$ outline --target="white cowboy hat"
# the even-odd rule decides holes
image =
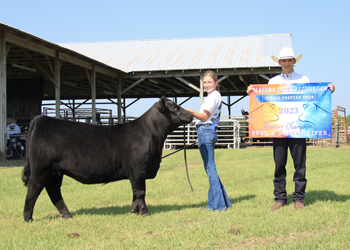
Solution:
[[[301,59],[302,55],[303,54],[301,54],[296,57],[295,57],[293,49],[290,47],[285,47],[283,48],[282,48],[280,52],[279,57],[273,56],[271,56],[272,60],[273,60],[278,63],[280,61],[278,60],[289,58],[295,58],[296,62],[297,62]]]

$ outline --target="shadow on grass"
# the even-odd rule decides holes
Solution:
[[[113,206],[96,208],[96,207],[80,209],[76,211],[71,213],[72,216],[87,215],[85,214],[96,215],[114,215],[127,214],[132,213],[131,209],[131,205],[126,205],[121,207],[119,206]],[[152,215],[167,212],[174,211],[178,211],[191,208],[205,208],[206,204],[206,202],[202,202],[204,203],[191,204],[177,205],[172,204],[166,205],[157,205],[155,206],[151,205],[147,205],[149,213]]]
[[[334,192],[335,191],[325,190],[316,190],[314,191],[306,192],[306,203],[308,204],[312,204],[316,202],[317,201],[327,201],[344,202],[350,199],[350,195],[339,195]]]
[[[101,207],[97,207],[85,208],[77,210],[71,213],[72,216],[89,214],[92,215],[111,215],[124,214],[131,213],[131,205],[126,205],[122,206],[115,206]]]
[[[97,207],[85,208],[77,210],[71,213],[72,217],[89,214],[90,215],[116,215],[127,214],[131,213],[131,204],[129,205],[119,206]],[[156,214],[173,211],[180,211],[185,209],[194,208],[205,208],[207,204],[206,201],[200,203],[190,204],[178,205],[174,204],[164,205],[157,205],[155,206],[151,204],[147,206],[150,214]],[[244,195],[246,196],[237,197],[233,199],[230,199],[232,205],[240,202],[246,200],[254,199],[257,195]],[[58,215],[56,216],[49,216],[42,219],[54,219],[60,216]]]
[[[241,201],[253,199],[257,196],[255,195],[244,195],[246,196],[237,197],[233,199],[230,199],[230,200],[232,204],[233,206],[233,204],[241,202]]]
[[[4,162],[0,162],[0,167],[23,167],[25,164],[25,160],[19,159],[8,159]]]
[[[304,200],[304,204],[306,205],[310,205],[318,201],[329,201],[340,202],[344,202],[350,199],[350,195],[339,195],[334,192],[335,191],[323,190],[313,190],[315,191],[311,191],[307,192],[306,190],[306,195]],[[288,196],[288,201],[291,201],[291,203],[293,199],[293,195],[291,194],[289,195]]]

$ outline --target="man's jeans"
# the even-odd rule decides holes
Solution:
[[[280,202],[287,203],[286,178],[286,167],[288,155],[288,147],[290,150],[293,161],[295,170],[293,180],[295,183],[295,190],[293,194],[293,202],[303,202],[305,196],[305,192],[307,181],[305,176],[306,170],[306,139],[302,138],[273,138],[273,151],[275,164],[274,185],[274,193],[276,202]]]

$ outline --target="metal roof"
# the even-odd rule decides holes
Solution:
[[[239,36],[235,37],[201,38],[177,39],[144,40],[130,41],[100,42],[60,43],[59,45],[77,52],[107,65],[125,72],[162,71],[203,69],[223,69],[242,68],[275,67],[279,65],[271,59],[271,55],[277,55],[282,47],[292,47],[291,34],[275,34],[271,35]]]
[[[290,34],[264,35],[233,37],[205,38],[172,39],[106,42],[68,43],[56,44],[6,25],[0,23],[0,31],[4,31],[7,44],[6,73],[8,84],[35,82],[43,83],[42,94],[42,100],[56,100],[55,85],[53,81],[55,60],[58,53],[61,64],[60,71],[60,98],[64,100],[87,99],[91,98],[90,73],[94,67],[96,74],[96,99],[109,99],[116,98],[118,93],[117,84],[120,80],[120,85],[122,98],[151,98],[164,96],[173,97],[197,97],[199,93],[201,74],[206,70],[213,69],[219,77],[222,96],[245,96],[248,84],[265,84],[272,77],[281,72],[280,66],[271,59],[271,55],[278,55],[281,48],[292,44]]]

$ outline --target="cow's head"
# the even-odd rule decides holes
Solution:
[[[310,123],[317,127],[317,129],[324,129],[325,131],[325,127],[330,124],[330,122],[332,119],[332,113],[321,107],[317,104],[315,103],[312,103],[308,104],[303,104],[303,110],[302,114],[298,117],[299,121],[305,123]]]
[[[260,128],[266,124],[267,123],[271,122],[275,122],[279,120],[279,116],[277,111],[275,110],[276,108],[275,104],[265,103],[263,103],[258,107],[250,112],[249,115],[250,120],[254,120],[254,123],[256,128]]]
[[[168,99],[164,96],[162,96],[162,97],[157,104],[157,106],[158,110],[166,116],[168,116],[174,123],[178,123],[179,125],[183,124],[187,124],[191,122],[193,119],[193,115],[189,112],[183,108],[172,101]]]

